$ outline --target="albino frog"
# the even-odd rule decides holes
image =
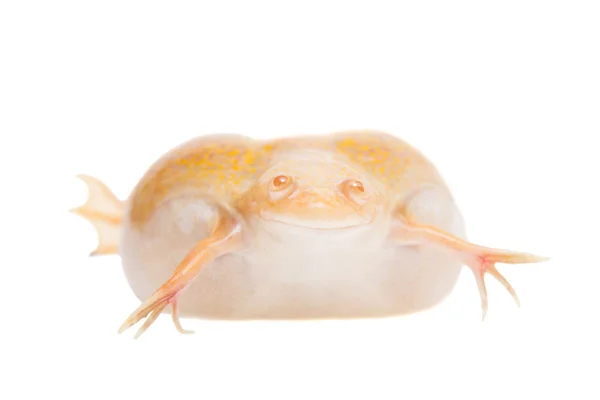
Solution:
[[[484,319],[488,308],[484,274],[494,276],[519,303],[515,291],[496,268],[496,263],[528,263],[546,260],[534,255],[479,246],[466,240],[463,218],[450,192],[434,165],[413,147],[390,134],[372,131],[352,131],[257,141],[244,136],[220,134],[198,137],[166,153],[146,172],[126,201],[119,200],[100,180],[80,174],[89,189],[88,202],[73,211],[91,221],[99,233],[99,245],[92,254],[120,254],[129,285],[142,303],[122,324],[120,333],[146,318],[136,337],[143,333],[169,305],[175,327],[184,334],[178,315],[204,318],[237,319],[358,318],[400,315],[428,309],[442,301],[452,290],[464,265],[473,271],[480,295]]]

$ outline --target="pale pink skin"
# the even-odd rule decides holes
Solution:
[[[496,263],[526,263],[546,260],[534,255],[484,247],[467,242],[463,218],[447,186],[428,159],[401,140],[380,132],[357,131],[260,143],[237,135],[217,135],[197,138],[164,155],[148,171],[126,202],[119,201],[101,181],[82,175],[91,192],[85,205],[73,210],[96,225],[100,240],[95,254],[119,253],[127,279],[142,304],[121,326],[121,332],[147,317],[138,334],[143,333],[170,304],[176,328],[183,333],[177,314],[194,317],[228,319],[365,318],[406,314],[425,310],[439,303],[452,291],[463,265],[472,269],[481,297],[483,317],[487,310],[487,293],[484,281],[485,273],[495,277],[518,300],[515,291],[495,267]]]
[[[386,192],[379,193],[368,201],[368,214],[361,215],[350,205],[351,201],[335,192],[336,185],[350,177],[359,178],[369,192],[377,190],[367,177],[343,165],[334,164],[322,154],[308,154],[300,152],[287,154],[284,161],[275,165],[264,174],[259,182],[265,186],[277,175],[294,175],[299,187],[293,192],[290,206],[282,210],[274,210],[267,196],[257,198],[257,206],[245,216],[244,228],[247,245],[243,250],[223,257],[202,268],[197,277],[182,293],[178,304],[182,315],[233,319],[252,318],[326,318],[371,317],[410,313],[432,307],[450,293],[457,280],[462,263],[453,256],[432,247],[408,247],[391,237],[392,211],[386,205]],[[143,232],[131,228],[125,218],[120,248],[125,271],[130,285],[140,300],[148,299],[171,275],[175,267],[198,241],[209,233],[216,210],[200,198],[192,197],[170,202],[159,209]],[[466,238],[461,214],[444,186],[424,190],[411,200],[415,217],[422,222],[432,224],[461,238]],[[295,202],[302,196],[312,196],[309,201],[295,209]]]

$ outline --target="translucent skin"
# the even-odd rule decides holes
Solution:
[[[398,138],[382,132],[357,131],[259,141],[236,135],[216,135],[200,137],[173,149],[154,164],[140,181],[125,204],[119,248],[128,282],[141,301],[148,299],[172,274],[176,267],[196,243],[209,235],[223,209],[241,223],[243,246],[210,262],[182,292],[178,304],[181,315],[233,319],[256,318],[348,318],[396,315],[423,310],[440,302],[453,289],[463,263],[454,256],[433,246],[399,242],[391,236],[397,212],[413,221],[434,226],[459,238],[465,238],[463,219],[438,171],[421,153]],[[273,181],[282,175],[289,184],[282,192],[273,186]]]

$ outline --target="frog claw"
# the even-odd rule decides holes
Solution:
[[[497,262],[515,264],[526,263],[531,263],[547,261],[548,257],[543,257],[530,254],[499,250],[489,249],[479,256],[473,257],[467,264],[474,273],[481,300],[482,316],[482,322],[486,317],[488,309],[488,299],[485,278],[486,273],[493,277],[504,286],[506,290],[510,293],[518,307],[522,306],[516,291],[506,278],[498,271],[495,265]]]
[[[178,308],[177,302],[172,302],[172,319],[173,323],[178,331],[182,334],[192,334],[195,332],[191,330],[187,330],[183,328],[179,319]]]
[[[144,318],[147,318],[144,323],[135,334],[134,339],[138,338],[153,324],[163,311],[169,304],[172,306],[172,319],[176,328],[180,333],[187,334],[194,333],[191,331],[185,330],[180,323],[177,305],[178,299],[178,293],[161,295],[160,290],[157,295],[153,296],[145,302],[127,318],[118,331],[121,334]]]

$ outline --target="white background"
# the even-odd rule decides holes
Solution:
[[[0,7],[0,122],[2,242],[0,340],[0,398],[127,399],[201,398],[206,399],[291,399],[540,398],[550,395],[575,399],[600,398],[599,257],[598,137],[600,126],[600,14],[594,1],[410,2],[168,2],[122,1],[4,1]],[[96,245],[95,231],[88,223],[66,211],[84,202],[86,187],[74,177],[78,172],[98,176],[124,199],[149,164],[173,146],[200,134],[230,132],[266,137],[372,127],[394,133],[416,146],[434,161],[450,185],[465,216],[471,240],[480,244],[538,253],[553,259],[541,265],[499,265],[523,300],[519,310],[498,283],[489,279],[490,305],[487,321],[481,323],[478,294],[470,271],[466,270],[452,295],[436,309],[409,317],[363,321],[244,323],[184,320],[184,326],[196,330],[196,335],[179,336],[168,317],[161,318],[137,341],[132,340],[134,329],[118,336],[117,327],[139,304],[124,280],[118,257],[87,258]]]

